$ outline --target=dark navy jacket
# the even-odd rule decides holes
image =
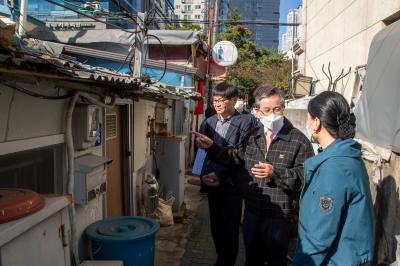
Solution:
[[[254,117],[250,114],[242,114],[235,112],[230,119],[230,125],[224,139],[223,147],[230,148],[238,148],[246,139],[251,132],[255,127],[257,122]],[[208,153],[202,170],[202,175],[214,172],[221,180],[235,183],[240,177],[240,168],[239,170],[235,167],[228,167],[215,163],[208,159],[209,155]],[[202,128],[203,132],[202,133],[212,139],[214,139],[216,125],[218,121],[218,117],[217,114],[205,120]],[[221,185],[225,184],[222,181]]]

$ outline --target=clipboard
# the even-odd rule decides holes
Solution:
[[[207,153],[204,149],[198,149],[195,159],[194,164],[192,170],[192,174],[201,176],[202,171],[203,167]]]

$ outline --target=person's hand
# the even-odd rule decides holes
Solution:
[[[204,135],[200,133],[193,131],[192,133],[196,138],[196,143],[197,147],[205,149],[210,148],[212,146],[213,142],[211,139]]]
[[[218,187],[220,183],[219,180],[219,179],[214,172],[213,172],[206,175],[202,176],[201,180],[208,186],[214,187]]]
[[[264,178],[268,178],[272,177],[273,173],[273,167],[272,165],[267,163],[259,162],[259,163],[254,165],[251,169],[252,174],[257,178],[261,178],[260,179]]]

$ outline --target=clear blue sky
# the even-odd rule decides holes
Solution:
[[[286,22],[287,16],[289,9],[296,8],[300,5],[302,4],[302,0],[280,0],[280,22]],[[286,26],[281,26],[279,30],[279,49],[281,48],[281,44],[282,38],[281,39],[282,34],[286,32]]]

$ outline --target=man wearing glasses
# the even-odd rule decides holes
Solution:
[[[283,116],[285,104],[284,99],[279,89],[265,86],[257,89],[256,98],[256,114],[259,119],[258,127],[241,146],[235,149],[224,148],[205,136],[195,132],[197,145],[207,150],[210,155],[209,158],[215,162],[232,167],[245,167],[247,175],[250,180],[245,193],[245,214],[243,230],[246,252],[246,266],[262,266],[266,261],[270,265],[278,266],[287,265],[286,259],[287,255],[290,231],[297,216],[297,203],[304,180],[303,164],[306,159],[314,155],[313,149],[307,137],[294,127],[288,119]]]
[[[216,265],[221,266],[234,266],[238,252],[239,236],[239,227],[242,209],[242,201],[243,197],[240,185],[235,180],[241,180],[238,176],[238,172],[230,168],[214,162],[207,158],[212,155],[208,153],[202,169],[202,180],[207,186],[211,231],[217,254],[217,260]],[[239,90],[228,82],[219,83],[213,90],[212,95],[213,104],[216,114],[208,118],[203,124],[202,129],[205,136],[206,136],[220,147],[235,148],[239,147],[255,124],[254,118],[249,114],[241,114],[234,109]],[[246,170],[242,167],[242,174]]]

